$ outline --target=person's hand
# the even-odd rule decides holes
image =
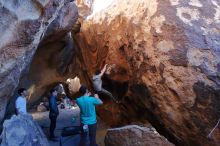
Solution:
[[[106,72],[105,73],[109,75],[110,74],[112,69],[111,65],[108,64],[106,68]]]
[[[96,98],[99,98],[98,94],[94,94],[95,99]]]
[[[90,96],[91,94],[91,92],[88,92],[87,95]]]

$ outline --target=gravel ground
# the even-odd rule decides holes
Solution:
[[[57,126],[55,132],[55,134],[58,138],[58,142],[50,141],[49,140],[50,146],[74,146],[78,146],[80,140],[80,136],[78,135],[66,137],[65,138],[61,137],[61,131],[64,127],[75,126],[79,126],[80,124],[79,113],[80,111],[78,107],[74,107],[76,108],[68,109],[59,109],[60,113],[57,120]],[[46,112],[33,112],[32,114],[33,118],[37,121],[42,128],[44,132],[47,137],[49,136],[49,128],[50,122],[49,117],[49,113],[48,111]],[[107,128],[107,127],[99,118],[98,120],[97,141],[97,144],[100,146],[104,146],[104,138],[106,134]],[[60,141],[62,141],[62,145],[60,143]]]

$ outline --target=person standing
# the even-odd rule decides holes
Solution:
[[[76,104],[79,106],[80,110],[80,118],[82,130],[80,142],[80,146],[86,146],[87,140],[87,136],[89,133],[89,138],[90,146],[97,146],[96,141],[96,132],[97,126],[96,111],[95,106],[98,105],[103,104],[103,102],[102,101],[96,93],[93,98],[93,96],[91,96],[91,94],[85,86],[81,86],[79,90],[79,91],[84,95],[78,98],[77,97]]]
[[[17,115],[26,114],[27,114],[27,106],[26,108],[27,103],[26,98],[28,94],[27,90],[24,88],[20,88],[19,90],[18,88],[18,93],[19,95],[16,100],[15,104],[16,110]]]
[[[113,93],[111,93],[102,87],[102,79],[101,79],[105,72],[107,68],[107,64],[105,64],[105,65],[101,71],[100,70],[96,70],[95,74],[93,75],[92,80],[93,86],[95,90],[98,94],[102,93],[109,96],[110,97],[117,103],[119,103],[114,97],[112,94]]]
[[[50,138],[51,140],[55,140],[56,136],[55,138],[54,131],[56,127],[56,123],[57,117],[59,114],[59,112],[57,104],[57,100],[56,100],[58,92],[56,89],[53,89],[50,91],[51,95],[49,101],[49,107],[50,113],[49,111],[50,125]]]

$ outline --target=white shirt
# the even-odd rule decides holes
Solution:
[[[27,114],[26,103],[26,98],[21,96],[19,96],[16,101],[15,104],[18,114]]]

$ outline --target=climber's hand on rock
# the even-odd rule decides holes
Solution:
[[[111,66],[109,64],[108,66],[105,73],[108,74],[112,73],[111,72]]]

